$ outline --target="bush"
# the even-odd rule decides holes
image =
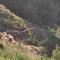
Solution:
[[[55,47],[57,48],[53,51],[53,56],[51,57],[55,60],[60,60],[60,47]]]

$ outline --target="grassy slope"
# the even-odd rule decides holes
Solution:
[[[3,26],[3,28],[9,28],[14,27],[14,25],[17,27],[21,27],[26,28],[27,27],[27,23],[21,18],[11,13],[12,12],[8,10],[5,6],[0,4],[0,30]]]

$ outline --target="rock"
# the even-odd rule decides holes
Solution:
[[[5,43],[7,44],[5,45],[10,45],[8,44],[12,45],[12,44],[17,46],[18,44],[19,43],[15,41],[13,36],[10,34],[8,34],[5,32],[1,33],[0,34],[0,39]]]
[[[45,53],[46,55],[45,48],[44,47],[40,47],[40,48],[35,46],[29,45],[25,45],[23,44],[20,46],[27,50],[28,53],[34,55],[42,55],[42,57]]]
[[[29,49],[27,49],[31,54],[35,54],[36,55],[37,53],[38,55],[40,50],[35,47],[31,47],[33,46],[29,47]]]

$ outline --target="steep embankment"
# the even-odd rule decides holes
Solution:
[[[16,35],[16,37],[20,37],[23,38],[24,37],[25,39],[28,35],[29,30],[27,30],[28,26],[28,23],[22,19],[22,18],[17,16],[14,14],[8,9],[3,5],[0,4],[0,31],[5,32],[3,31],[10,33],[14,35]],[[23,31],[26,30],[25,32]],[[20,34],[20,32],[21,32],[21,33]],[[19,35],[20,35],[21,36],[19,36]]]
[[[29,44],[34,44],[34,45],[40,44],[38,42],[37,38],[39,38],[39,36],[36,37],[34,33],[37,33],[39,35],[37,32],[39,32],[39,30],[37,30],[38,27],[36,28],[35,28],[37,25],[33,25],[33,26],[31,26],[32,24],[31,24],[21,18],[12,13],[10,10],[6,8],[5,6],[0,4],[0,31],[5,32],[0,34],[0,38],[2,36],[2,39],[3,39],[2,41],[5,43],[5,46],[6,44],[9,44],[9,45],[15,44],[14,38],[16,40],[17,39],[17,40],[20,39],[20,40],[23,39],[23,41],[27,41]],[[37,54],[42,53],[37,49],[37,47],[34,46],[31,46],[31,45],[22,45],[22,47],[24,47],[25,49],[27,49],[28,52],[30,53]],[[44,33],[42,33],[43,34],[42,36],[44,35]],[[9,34],[12,34],[12,35],[9,35]],[[12,44],[10,42],[12,42]],[[44,54],[43,52],[42,54]],[[14,35],[12,36],[12,35]],[[13,36],[15,36],[13,37]],[[45,50],[43,49],[43,50]],[[34,27],[34,28],[33,27]],[[36,30],[36,31],[35,30]],[[42,30],[41,31],[42,31]],[[44,31],[44,30],[43,30]],[[41,51],[42,51],[42,50]]]
[[[7,47],[7,48],[10,47],[11,47],[11,48],[15,46],[16,48],[21,49],[22,49],[22,48],[26,50],[26,52],[28,52],[30,54],[34,54],[38,55],[39,54],[43,54],[42,51],[43,53],[44,49],[43,47],[39,48],[35,46],[29,45],[23,44],[25,43],[15,41],[13,36],[12,35],[5,32],[0,32],[0,49],[3,49]],[[1,46],[2,44],[2,48]]]
[[[25,45],[25,44],[21,43],[21,41],[20,42],[15,41],[16,39],[17,38],[18,41],[18,37],[19,39],[25,39],[28,38],[29,30],[31,30],[31,28],[28,28],[29,26],[28,26],[28,23],[25,21],[23,19],[15,15],[15,14],[12,13],[9,9],[7,9],[5,6],[0,4],[0,48],[4,49],[3,48],[6,48],[7,47],[8,48],[8,47],[11,47],[12,48],[13,46],[18,47],[18,50],[19,48],[23,48],[26,49],[28,53],[31,53],[31,54],[39,54],[39,49],[36,46],[32,46],[32,45]],[[3,46],[1,47],[1,45]],[[35,50],[35,53],[34,53]],[[11,35],[11,34],[13,34]],[[25,34],[25,35],[24,35]],[[13,35],[13,36],[12,36]]]
[[[20,26],[21,28],[27,28],[27,23],[21,17],[19,17],[14,14],[8,9],[5,6],[0,4],[0,20],[1,21],[0,24],[2,27],[5,27],[5,28],[12,28],[13,26],[14,28],[19,28]],[[5,25],[6,24],[6,25]],[[5,27],[6,26],[6,27]]]
[[[21,39],[24,38],[25,41],[25,38],[27,38],[28,37],[29,39],[26,40],[30,40],[33,39],[34,40],[34,38],[36,38],[36,37],[34,37],[35,34],[37,36],[37,38],[40,38],[40,35],[41,37],[46,37],[47,33],[46,29],[41,28],[37,24],[32,24],[32,23],[30,23],[20,17],[19,17],[12,13],[9,9],[7,9],[5,6],[0,4],[0,31],[5,31],[9,33],[10,32],[10,33],[15,33],[13,35],[16,35],[16,37],[20,37]],[[18,34],[17,36],[16,34]],[[31,34],[31,37],[30,37]],[[30,37],[30,38],[29,37]],[[36,39],[35,40],[36,40]]]

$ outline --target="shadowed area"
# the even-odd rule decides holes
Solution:
[[[32,23],[35,23],[40,26],[45,26],[43,25],[48,26],[52,26],[56,24],[58,24],[59,26],[60,20],[60,16],[59,18],[60,14],[59,11],[60,13],[60,2],[59,4],[60,1],[58,0],[0,0],[0,4],[1,3],[5,5],[12,11],[23,18]]]

